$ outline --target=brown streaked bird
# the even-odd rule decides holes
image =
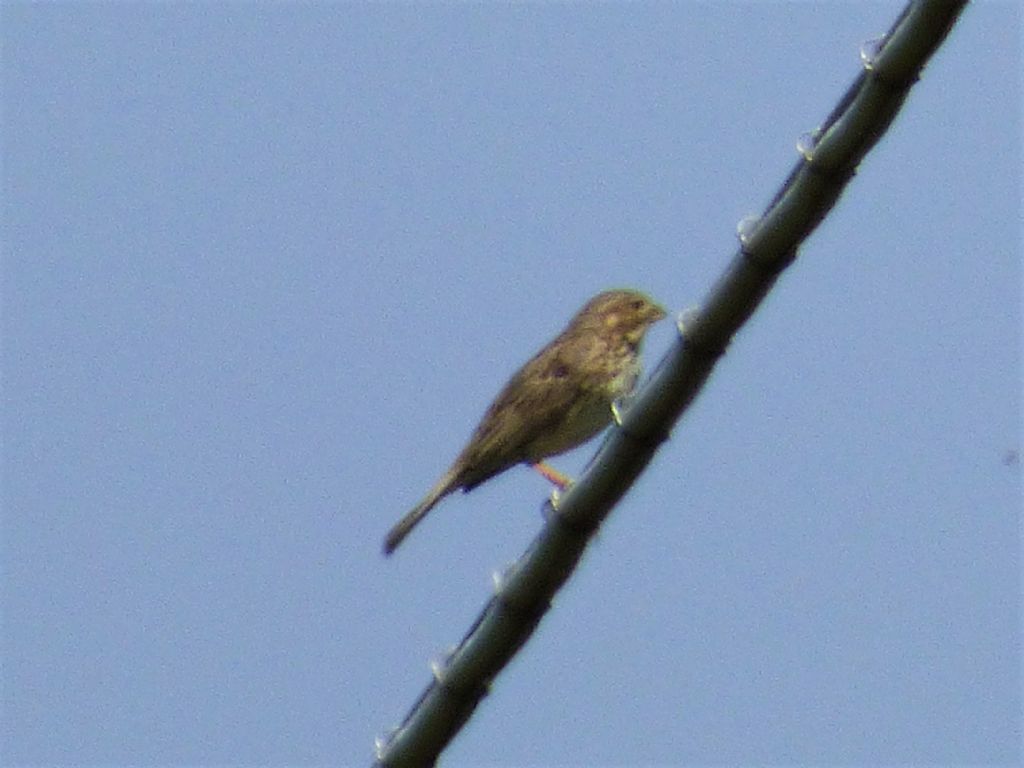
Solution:
[[[458,489],[467,491],[519,463],[535,464],[578,446],[600,433],[612,420],[612,403],[632,391],[641,372],[640,350],[644,334],[651,325],[666,316],[665,310],[644,294],[633,290],[609,290],[594,297],[576,314],[562,332],[515,373],[490,406],[464,449],[430,492],[387,533],[383,552],[389,555],[438,502]]]

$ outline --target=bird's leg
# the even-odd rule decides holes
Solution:
[[[538,462],[530,465],[550,482],[561,490],[565,490],[572,482],[571,478],[543,462]]]

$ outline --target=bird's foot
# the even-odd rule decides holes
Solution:
[[[626,398],[618,398],[611,403],[611,410],[614,424],[618,427],[622,427],[622,419],[626,405]]]

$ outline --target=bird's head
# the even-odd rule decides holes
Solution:
[[[602,335],[610,335],[624,338],[631,346],[638,347],[647,329],[666,316],[666,310],[641,292],[629,289],[617,289],[603,292],[594,297],[580,310],[572,321],[571,326],[586,327],[601,331]]]

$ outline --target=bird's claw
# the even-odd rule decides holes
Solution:
[[[611,410],[613,418],[613,421],[616,427],[621,427],[624,410],[623,412],[624,403],[622,399],[617,399],[611,403]]]
[[[549,499],[549,503],[553,511],[558,512],[559,503],[562,492],[558,487],[552,489]]]

